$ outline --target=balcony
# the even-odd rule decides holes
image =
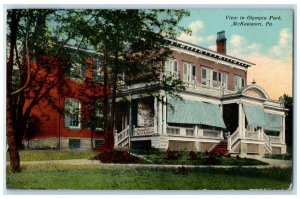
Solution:
[[[186,87],[186,91],[192,92],[194,93],[198,93],[211,95],[219,97],[223,95],[232,94],[236,93],[236,91],[232,91],[228,90],[223,87],[219,86],[220,87],[216,87],[204,85],[200,83],[189,82],[185,82]]]

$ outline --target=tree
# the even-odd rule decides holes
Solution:
[[[6,111],[7,115],[7,139],[8,143],[11,167],[13,172],[21,172],[20,161],[18,151],[22,146],[22,141],[26,131],[26,126],[30,118],[31,109],[36,106],[41,100],[46,100],[51,104],[55,105],[51,96],[50,91],[63,81],[64,68],[63,66],[65,61],[59,56],[62,51],[62,46],[54,46],[48,25],[49,18],[56,10],[20,10],[14,9],[8,11],[8,33],[7,37],[8,39],[7,47],[9,51],[7,63],[7,107]],[[26,99],[29,103],[25,106]]]
[[[118,81],[123,79],[125,83],[130,84],[139,81],[155,81],[159,80],[164,60],[172,53],[168,47],[169,45],[167,38],[175,38],[177,34],[183,31],[189,32],[182,27],[178,26],[179,21],[190,13],[183,10],[88,10],[86,11],[78,11],[80,17],[75,18],[75,23],[82,20],[81,24],[86,24],[86,26],[80,28],[78,34],[85,38],[88,45],[92,45],[97,53],[99,51],[99,56],[103,56],[104,90],[103,109],[106,146],[110,150],[114,145],[114,129],[116,106],[116,99],[118,88]],[[182,81],[165,78],[161,84],[164,89],[171,94],[175,94],[176,89],[183,89]],[[141,74],[140,77],[136,78],[137,74]],[[111,92],[108,91],[111,87]]]
[[[288,146],[292,146],[293,140],[293,97],[288,96],[287,94],[282,94],[284,95],[280,97],[279,100],[280,101],[284,103],[284,107],[288,109],[287,113],[286,114],[285,122],[286,134],[286,143]]]

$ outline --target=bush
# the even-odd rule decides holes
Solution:
[[[128,151],[114,150],[109,150],[104,152],[103,152],[99,154],[92,159],[97,160],[99,160],[104,163],[143,163],[143,160],[139,158],[128,153]]]
[[[213,154],[210,154],[208,158],[204,160],[203,164],[206,165],[215,165],[220,164],[220,160],[216,158]]]
[[[190,151],[189,154],[191,160],[196,160],[197,159],[197,155],[194,151]]]
[[[174,151],[170,150],[167,150],[167,154],[166,152],[167,157],[164,159],[169,160],[174,160],[178,159]]]

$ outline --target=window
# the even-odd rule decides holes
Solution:
[[[80,147],[80,139],[69,139],[69,148],[72,149],[79,149]]]
[[[206,68],[203,67],[202,69],[201,78],[201,84],[203,85],[210,86],[211,78],[210,80],[211,75],[211,71],[213,70]]]
[[[165,63],[165,74],[167,77],[172,76],[175,78],[178,78],[179,71],[178,70],[178,65],[176,60],[167,60]]]
[[[95,59],[94,66],[94,72],[93,77],[96,82],[103,82],[104,78],[102,67],[102,64],[100,60],[99,59]]]
[[[73,63],[70,68],[70,76],[71,78],[84,80],[85,78],[85,65],[78,63]]]
[[[213,71],[213,83],[212,81],[213,87],[218,87],[219,86],[218,79],[218,73],[219,72]]]
[[[95,140],[95,147],[97,147],[101,146],[106,142],[102,139],[100,140]]]
[[[81,106],[79,101],[78,100],[70,99],[66,99],[65,101],[64,108],[65,112],[64,119],[65,127],[68,128],[80,128],[80,106]]]
[[[228,77],[226,73],[219,73],[219,78],[220,86],[226,89],[227,89],[227,87]]]
[[[245,85],[245,79],[239,76],[235,76],[235,91],[237,91],[244,87]]]
[[[96,114],[96,130],[99,130],[97,131],[102,130],[103,130],[103,115],[104,114],[100,113],[100,111],[97,111]]]
[[[214,71],[211,69],[207,69],[209,68],[202,67],[201,80],[201,84],[203,85],[210,86],[218,88],[219,87],[223,87],[227,89],[228,76],[226,73]]]
[[[195,83],[196,77],[196,66],[186,63],[183,64],[184,70],[184,76],[183,78],[185,82]]]

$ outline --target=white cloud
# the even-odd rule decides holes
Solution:
[[[234,46],[235,47],[239,47],[245,43],[245,39],[242,37],[238,35],[232,35],[231,39],[230,40],[230,44]]]
[[[199,20],[195,21],[193,21],[189,26],[189,27],[193,33],[196,33],[203,28],[204,28],[204,26],[203,21]]]
[[[290,59],[292,56],[292,34],[289,29],[285,28],[280,31],[279,36],[278,43],[269,50],[269,52],[270,56],[277,57],[277,58],[280,57],[285,60]]]
[[[199,20],[195,20],[197,21],[193,21],[189,26],[189,28],[192,32],[191,35],[185,33],[181,33],[177,38],[177,39],[195,44],[197,45],[204,46],[212,42],[213,41],[215,41],[216,37],[215,35],[210,35],[206,37],[203,36],[202,37],[200,32],[205,28],[204,25],[203,21]]]

